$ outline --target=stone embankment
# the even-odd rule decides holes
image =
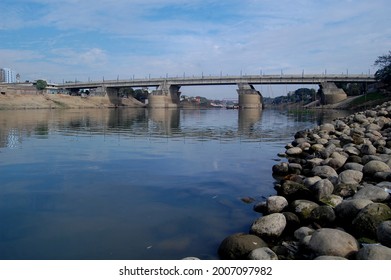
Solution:
[[[391,120],[391,101],[368,111],[359,112],[342,119],[338,119],[310,130],[300,131],[296,133],[292,142],[285,147],[286,151],[282,155],[288,160],[273,166],[273,174],[277,181],[275,187],[277,194],[254,206],[254,210],[264,214],[249,226],[249,232],[235,234],[224,239],[220,245],[218,252],[222,259],[366,259],[391,259]]]

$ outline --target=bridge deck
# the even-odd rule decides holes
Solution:
[[[118,80],[107,80],[88,82],[83,82],[59,84],[58,87],[68,89],[95,88],[103,86],[116,88],[125,87],[157,87],[160,85],[165,84],[183,86],[219,85],[234,85],[242,83],[253,84],[320,84],[324,82],[373,83],[375,80],[374,75],[310,75],[267,75],[233,76],[214,76],[192,77],[172,77],[162,78],[140,79]]]

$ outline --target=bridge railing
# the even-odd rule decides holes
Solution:
[[[318,84],[322,82],[375,82],[374,75],[358,74],[308,74],[295,75],[287,74],[283,74],[281,75],[252,75],[230,76],[205,76],[203,75],[199,76],[175,77],[153,78],[122,79],[94,81],[69,83],[58,84],[58,87],[69,88],[97,87],[102,86],[111,87],[109,86],[118,87],[122,86],[147,87],[159,86],[164,83],[179,85],[225,85],[242,83],[257,84],[287,84],[291,83],[298,84]]]

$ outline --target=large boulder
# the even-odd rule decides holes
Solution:
[[[374,175],[375,173],[380,172],[390,172],[391,170],[391,168],[385,163],[379,160],[371,160],[364,165],[363,170],[364,175],[369,177]]]
[[[312,210],[311,214],[310,215],[310,220],[315,223],[321,226],[322,227],[329,227],[333,226],[336,216],[334,211],[332,207],[324,205],[320,206],[319,206]]]
[[[281,196],[272,196],[267,198],[266,203],[267,212],[270,213],[277,213],[281,212],[288,206],[288,202],[285,197]]]
[[[254,235],[242,233],[238,233],[227,237],[223,240],[218,249],[218,253],[221,259],[231,260],[236,259],[246,259],[249,253],[255,249],[265,247],[269,245],[259,237]]]
[[[368,199],[373,201],[374,202],[383,202],[389,199],[390,195],[389,193],[382,188],[376,186],[370,185],[366,185],[356,193],[353,197],[353,199]]]
[[[339,184],[356,185],[360,183],[363,177],[363,173],[360,171],[348,169],[342,172],[338,175],[338,182]]]
[[[313,176],[318,176],[322,178],[329,179],[334,178],[332,177],[338,178],[338,174],[337,174],[336,170],[329,166],[317,166],[312,169]]]
[[[299,217],[301,221],[307,221],[311,218],[310,217],[312,210],[319,206],[318,204],[312,201],[306,200],[296,200],[292,202],[290,206],[295,214]]]
[[[357,215],[352,222],[353,234],[357,237],[363,237],[373,239],[377,239],[377,229],[380,224],[385,221],[391,219],[391,210],[386,204],[378,203],[371,203],[361,210]]]
[[[284,230],[286,226],[286,219],[284,215],[280,213],[272,213],[274,214],[267,215],[257,219],[252,225],[251,228],[250,232],[262,238],[264,238],[268,240],[274,240],[280,236]]]
[[[315,257],[324,255],[335,256],[346,258],[352,257],[359,249],[359,244],[357,240],[350,234],[340,230],[328,228],[323,228],[315,231],[312,235],[308,245],[310,250],[314,255]]]
[[[255,249],[249,253],[248,258],[248,259],[253,260],[278,260],[278,257],[270,248],[264,247],[260,248]]]
[[[334,190],[334,187],[331,181],[327,179],[323,179],[316,182],[316,183],[309,188],[313,194],[315,198],[319,201],[323,198],[332,194]]]
[[[351,200],[345,200],[338,204],[335,208],[336,217],[340,220],[344,222],[351,222],[363,208],[372,203],[374,203],[370,200],[366,199],[353,199]]]
[[[385,221],[380,224],[377,229],[377,238],[380,243],[388,247],[391,247],[391,220],[387,220],[389,221]]]
[[[385,246],[374,244],[364,245],[358,252],[356,258],[359,260],[391,260],[391,248],[389,248]]]

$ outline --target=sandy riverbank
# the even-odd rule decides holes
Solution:
[[[88,97],[72,96],[60,94],[38,94],[34,95],[30,94],[9,94],[3,95],[0,95],[0,109],[54,109],[77,108],[106,108],[119,106],[132,107],[143,107],[144,104],[132,98],[110,98],[107,96],[94,96]]]

